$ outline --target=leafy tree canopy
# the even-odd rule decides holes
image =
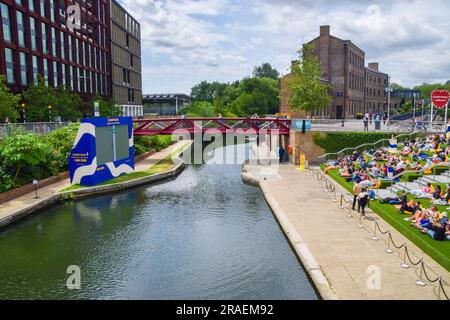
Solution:
[[[0,75],[0,122],[5,122],[7,118],[11,122],[16,122],[19,117],[17,110],[19,103],[21,99],[20,95],[16,95],[12,93],[6,84],[6,78],[4,75]]]
[[[330,86],[320,81],[322,74],[319,61],[317,57],[313,55],[313,45],[305,44],[299,52],[299,59],[293,64],[292,71],[292,77],[288,79],[289,103],[295,111],[304,110],[302,111],[309,112],[319,111],[328,107],[331,103],[332,99],[329,93]]]
[[[253,75],[254,77],[263,78],[269,78],[273,79],[278,80],[279,76],[279,72],[275,69],[268,63],[264,63],[260,66],[255,66],[253,71]]]

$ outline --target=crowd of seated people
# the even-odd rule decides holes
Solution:
[[[339,175],[349,182],[360,184],[364,190],[376,189],[381,187],[381,181],[399,176],[403,171],[422,171],[426,174],[430,174],[436,165],[450,165],[450,144],[447,148],[446,136],[442,134],[433,134],[420,141],[413,140],[404,144],[397,152],[393,152],[387,148],[361,153],[356,152],[330,164],[324,171],[337,170]],[[440,213],[436,206],[449,205],[450,197],[450,183],[445,191],[439,186],[429,184],[417,190],[412,190],[413,199],[408,201],[408,196],[404,193],[395,198],[382,199],[382,203],[387,203],[396,206],[400,214],[409,214],[412,226],[418,228],[422,233],[427,234],[434,239],[439,241],[450,240],[450,227],[447,213]],[[426,209],[419,200],[425,198],[424,202],[431,202],[431,207]]]

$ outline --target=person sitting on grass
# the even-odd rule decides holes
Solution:
[[[428,184],[420,189],[411,190],[413,191],[409,192],[417,198],[431,198],[434,191],[431,183],[426,183]]]
[[[445,241],[446,239],[446,226],[444,225],[439,221],[433,221],[426,227],[424,227],[420,228],[420,231],[425,234],[427,234],[433,239],[437,241]]]

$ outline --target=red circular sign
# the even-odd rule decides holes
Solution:
[[[446,90],[434,90],[431,94],[431,99],[434,105],[437,109],[444,109],[449,101],[450,99],[450,93]]]

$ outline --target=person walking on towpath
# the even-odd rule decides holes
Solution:
[[[357,204],[358,197],[363,190],[362,184],[360,183],[358,183],[354,185],[353,192],[354,197],[352,206],[352,210],[355,210],[356,202]],[[360,211],[360,206],[358,201],[358,211]]]

